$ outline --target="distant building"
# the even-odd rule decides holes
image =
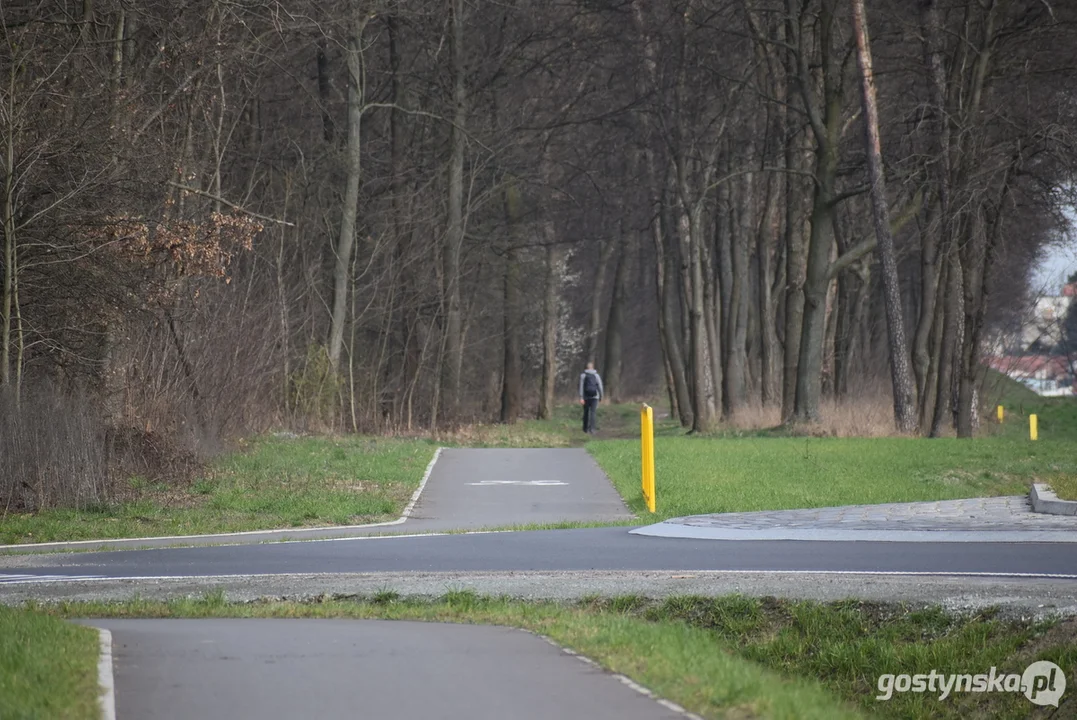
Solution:
[[[1062,342],[1062,325],[1077,293],[1077,289],[1072,284],[1063,287],[1063,295],[1055,297],[1042,297],[1037,300],[1030,321],[1025,324],[1021,331],[1021,352],[1025,352],[1034,345],[1044,348],[1050,348]]]
[[[1057,396],[1076,394],[1075,374],[1077,359],[1058,354],[1063,338],[1063,326],[1069,312],[1077,312],[1077,284],[1071,283],[1064,286],[1060,295],[1038,298],[1025,321],[1005,332],[999,333],[989,342],[984,364],[1022,383],[1040,395]]]
[[[1076,387],[1074,381],[1074,376],[1068,358],[1060,356],[1036,355],[1009,356],[995,355],[984,358],[985,365],[1022,383],[1038,394],[1046,396],[1063,396],[1075,394]]]

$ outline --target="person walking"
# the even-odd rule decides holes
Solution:
[[[585,371],[580,375],[579,384],[579,396],[580,402],[583,407],[583,432],[590,434],[594,434],[596,430],[596,413],[597,407],[603,395],[603,385],[599,373],[595,370],[593,362],[588,362]]]

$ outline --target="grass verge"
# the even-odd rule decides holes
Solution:
[[[1042,621],[1007,619],[990,612],[960,617],[938,609],[846,602],[828,604],[770,599],[679,597],[658,601],[638,597],[590,598],[574,603],[526,602],[453,591],[435,601],[406,599],[387,589],[371,597],[326,599],[312,603],[265,602],[230,604],[220,593],[168,602],[84,603],[49,606],[45,611],[62,616],[175,617],[371,618],[491,624],[519,627],[541,633],[652,689],[657,693],[707,718],[840,718],[873,717],[903,719],[1028,718],[1040,712],[1019,693],[956,693],[943,700],[933,693],[898,693],[886,701],[877,700],[877,677],[884,673],[988,673],[993,666],[1001,673],[1020,672],[1033,660],[1049,660],[1061,666],[1071,679],[1077,664],[1077,619]],[[1068,717],[1077,707],[1077,693],[1069,692],[1055,717]]]
[[[184,488],[149,485],[137,478],[129,482],[131,499],[79,510],[59,509],[30,514],[9,514],[3,518],[0,543],[8,544],[70,540],[221,533],[287,527],[360,524],[397,518],[418,485],[436,447],[431,441],[418,439],[343,437],[300,438],[266,437],[244,442],[239,451],[215,459],[201,478]]]
[[[839,505],[921,501],[1024,494],[1032,482],[1077,477],[1077,458],[1070,440],[1044,440],[1034,443],[1010,437],[989,437],[973,439],[762,437],[721,438],[657,436],[655,440],[657,516],[663,518],[705,513],[822,507]],[[624,440],[589,443],[588,448],[635,513],[645,513],[640,486],[640,455],[638,442]]]
[[[1063,475],[1049,480],[1048,484],[1060,499],[1077,501],[1077,476],[1071,475]]]
[[[99,690],[97,683],[98,633],[93,629],[71,624],[44,614],[0,606],[0,719],[62,718],[69,720],[95,719],[100,716],[97,701]]]

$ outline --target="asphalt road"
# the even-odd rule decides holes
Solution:
[[[732,570],[927,573],[1065,576],[1077,576],[1077,554],[1068,543],[907,543],[885,542],[726,541],[644,537],[633,535],[626,526],[569,530],[412,536],[250,545],[160,549],[103,553],[82,553],[59,556],[34,556],[41,563],[17,568],[20,576],[62,576],[109,578],[194,577],[229,575],[263,575],[293,573],[359,573],[382,572],[663,570]]]
[[[86,623],[112,631],[118,720],[180,720],[199,719],[260,720],[282,718],[431,720],[437,718],[544,720],[551,718],[594,718],[598,720],[667,720],[684,716],[620,682],[617,678],[567,654],[537,636],[508,628],[403,622],[336,620],[93,620]]]

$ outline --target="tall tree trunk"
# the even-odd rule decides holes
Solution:
[[[804,312],[804,286],[806,266],[806,246],[800,224],[800,211],[799,206],[800,188],[794,172],[799,169],[799,133],[786,133],[789,135],[785,149],[785,208],[784,243],[786,247],[784,337],[782,368],[782,423],[788,423],[794,416],[796,388]]]
[[[347,319],[348,276],[355,242],[361,167],[361,135],[360,130],[364,89],[362,85],[362,39],[366,21],[365,17],[359,17],[353,21],[346,48],[346,56],[349,79],[348,92],[348,117],[346,159],[346,185],[343,198],[340,230],[335,251],[333,298],[329,344],[329,361],[334,371],[339,373],[345,324]]]
[[[705,433],[713,429],[715,416],[713,398],[707,395],[710,388],[716,395],[721,386],[721,378],[712,378],[708,362],[708,341],[706,327],[704,289],[704,264],[702,243],[701,208],[693,208],[690,213],[686,211],[682,216],[682,229],[687,235],[688,243],[690,282],[690,331],[691,363],[693,379],[693,433]]]
[[[930,416],[929,434],[936,438],[941,430],[942,414],[949,405],[954,343],[952,309],[948,303],[956,301],[954,283],[959,284],[960,261],[955,253],[951,252],[953,224],[950,217],[951,149],[949,120],[947,116],[947,82],[944,64],[941,22],[937,0],[921,0],[921,23],[925,64],[929,73],[930,93],[937,158],[932,164],[932,173],[937,199],[937,227],[929,226],[925,231],[922,255],[921,314],[914,351],[917,364],[922,367],[926,359],[927,372],[922,381],[925,386],[920,399],[922,426]],[[928,353],[927,342],[932,333],[936,340]],[[936,309],[940,300],[948,305],[944,308]],[[945,332],[945,325],[950,325],[950,333]]]
[[[398,422],[410,414],[407,410],[411,402],[412,379],[418,372],[420,351],[416,329],[419,324],[417,305],[415,272],[411,266],[412,239],[414,233],[406,219],[407,205],[403,191],[406,141],[405,134],[406,117],[401,109],[405,103],[404,77],[401,70],[400,35],[397,17],[390,14],[386,19],[390,74],[390,96],[393,107],[389,110],[390,174],[392,201],[393,262],[396,271],[394,282],[399,288],[401,299],[394,323],[394,347],[391,357],[399,359],[399,366],[392,369],[396,373],[395,412]],[[331,137],[332,126],[322,123],[327,132],[327,137]]]
[[[822,392],[822,372],[827,312],[827,297],[830,284],[830,254],[834,242],[835,188],[837,163],[835,118],[828,140],[821,140],[816,152],[816,188],[814,192],[804,289],[803,323],[797,367],[794,417],[796,421],[814,423],[820,420],[820,404]]]
[[[543,362],[538,415],[540,419],[551,419],[554,406],[557,368],[557,330],[559,311],[560,277],[561,253],[560,248],[553,244],[553,223],[547,220],[544,224],[546,244],[546,267],[545,290],[543,308],[543,330],[542,334]]]
[[[945,291],[943,325],[939,354],[935,402],[930,429],[930,437],[940,437],[945,419],[952,409],[952,383],[956,349],[958,345],[958,317],[961,306],[960,300],[962,279],[963,274],[959,254],[955,245],[950,245],[944,266],[945,282]]]
[[[5,387],[11,383],[11,348],[12,314],[16,268],[15,263],[14,171],[15,169],[14,132],[7,132],[5,152],[5,167],[4,192],[2,209],[3,215],[2,219],[4,235],[3,260],[3,287],[0,308],[0,386]],[[11,84],[9,95],[9,117],[13,117],[14,80],[15,70],[11,68]]]
[[[618,247],[618,238],[602,240],[599,255],[599,259],[591,294],[591,306],[586,344],[586,361],[598,364],[598,351],[601,334],[601,311],[606,281],[607,269],[614,253]]]
[[[723,307],[722,298],[718,285],[718,278],[714,266],[714,250],[707,248],[705,244],[701,252],[703,257],[704,311],[707,345],[707,355],[710,361],[708,369],[715,393],[714,404],[716,409],[723,407],[723,354],[724,346],[721,330],[721,319]]]
[[[882,160],[877,101],[873,75],[871,49],[863,0],[852,0],[855,32],[858,50],[858,63],[862,80],[862,94],[865,117],[866,141],[877,249],[881,261],[890,354],[890,363],[895,420],[899,431],[910,435],[917,429],[916,405],[905,333],[894,243],[890,224],[889,209]]]
[[[617,244],[619,249],[612,296],[606,329],[603,374],[603,381],[605,393],[611,402],[619,402],[623,394],[621,384],[623,367],[622,352],[625,300],[628,290],[630,259],[628,245],[622,231],[618,236]]]
[[[500,419],[502,423],[515,424],[520,414],[522,389],[519,316],[520,301],[519,297],[520,275],[518,253],[514,248],[510,248],[506,256],[504,276],[503,311],[504,325],[503,346],[504,354]]]
[[[464,236],[464,180],[463,175],[466,139],[464,134],[467,112],[467,101],[464,35],[464,0],[452,0],[451,56],[453,85],[453,121],[450,140],[450,160],[448,178],[448,224],[444,257],[447,298],[445,332],[446,336],[443,372],[444,414],[454,420],[459,410],[461,377],[464,343],[461,304],[461,277],[460,266]]]
[[[821,382],[827,311],[826,302],[831,280],[830,256],[835,240],[835,216],[838,199],[837,176],[842,114],[842,86],[840,54],[834,46],[836,0],[822,0],[817,26],[822,85],[821,95],[817,98],[810,88],[815,86],[811,66],[816,62],[808,57],[809,47],[802,36],[803,7],[798,9],[795,0],[788,0],[789,13],[797,26],[794,35],[797,55],[798,85],[811,126],[815,142],[815,187],[812,200],[811,229],[808,243],[804,290],[804,313],[796,375],[794,419],[799,422],[816,422],[820,421]]]
[[[727,335],[729,346],[726,350],[727,363],[725,377],[726,392],[724,405],[727,417],[733,417],[747,400],[747,343],[748,309],[750,284],[750,262],[751,220],[754,206],[753,175],[749,174],[743,178],[743,194],[738,199],[738,207],[730,227],[733,234],[731,241],[732,284],[731,299],[732,306],[729,311],[730,331]]]
[[[714,225],[715,236],[714,249],[714,268],[719,293],[715,303],[719,311],[715,321],[720,330],[722,353],[719,359],[724,368],[728,366],[729,356],[734,346],[735,315],[730,314],[736,310],[734,295],[733,249],[735,229],[735,218],[733,190],[731,181],[721,184],[717,190]],[[723,387],[727,388],[730,379],[728,375],[723,378]],[[727,391],[723,397],[722,410],[730,395]],[[723,158],[723,167],[727,165]]]
[[[990,281],[994,263],[1002,240],[1003,217],[1011,189],[1010,184],[1012,175],[1016,171],[1019,155],[1014,160],[1004,173],[998,198],[985,213],[991,217],[987,227],[977,227],[974,241],[965,244],[966,258],[962,261],[965,268],[964,303],[964,339],[961,357],[957,433],[959,438],[971,438],[976,427],[978,414],[977,396],[981,373],[979,360],[981,340],[991,293]]]
[[[675,268],[674,252],[666,250],[666,239],[669,235],[665,230],[665,223],[658,219],[651,228],[656,252],[656,277],[659,296],[659,327],[663,340],[662,344],[667,358],[672,382],[671,392],[676,399],[677,416],[683,428],[691,425],[692,405],[686,371],[680,329],[680,322],[677,316],[680,294],[677,288],[677,275]]]
[[[936,317],[936,301],[938,293],[939,275],[939,235],[932,226],[933,222],[929,220],[928,227],[924,228],[921,234],[920,283],[920,299],[917,326],[913,344],[913,368],[915,375],[920,414],[924,416],[924,408],[931,394],[928,390],[928,377],[931,367],[930,340],[934,321]],[[941,222],[941,218],[937,218],[936,222]]]
[[[776,325],[777,317],[773,294],[774,274],[773,257],[779,231],[777,225],[777,179],[771,175],[767,180],[767,193],[764,210],[757,235],[758,277],[758,297],[760,364],[760,395],[763,406],[773,406],[778,400],[778,389],[776,385],[776,363],[779,353],[779,348]]]

